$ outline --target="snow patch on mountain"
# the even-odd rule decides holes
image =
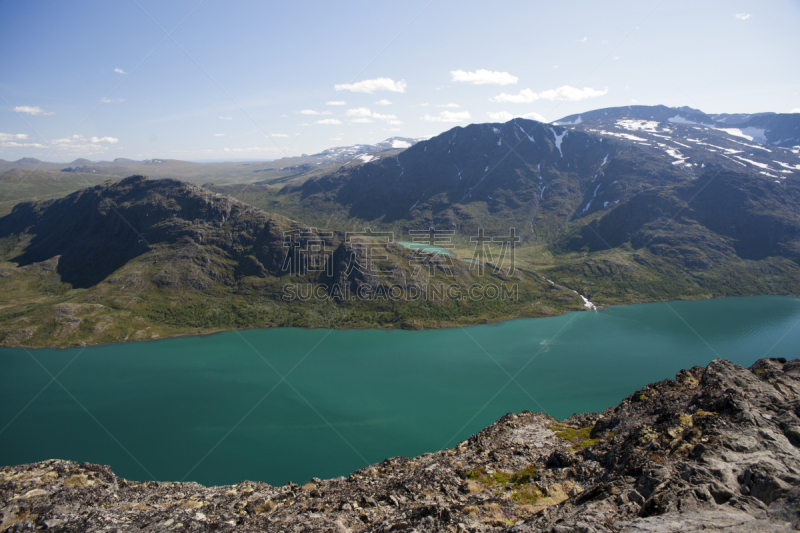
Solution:
[[[739,156],[734,156],[734,157],[758,167],[767,170],[772,170],[769,166],[768,164],[761,163]]]
[[[744,138],[750,141],[754,141],[763,143],[767,142],[764,129],[752,127],[742,129],[736,128],[714,128],[735,136]]]
[[[625,129],[633,131],[640,130],[650,132],[656,132],[659,125],[659,123],[655,121],[637,120],[619,120],[615,122],[617,126]]]
[[[553,128],[550,128],[553,133],[556,147],[558,149],[561,156],[563,159],[563,153],[561,149],[561,145],[564,137],[568,135],[568,130],[564,130],[559,136]]]

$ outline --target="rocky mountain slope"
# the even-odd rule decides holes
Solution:
[[[206,487],[193,483],[134,482],[115,477],[109,467],[57,460],[0,468],[0,531],[52,530],[57,531],[276,531],[383,532],[396,531],[621,532],[730,531],[743,533],[797,530],[800,521],[800,360],[761,359],[748,370],[723,360],[679,372],[675,379],[649,385],[603,413],[574,415],[561,423],[542,413],[509,414],[456,447],[412,458],[395,457],[340,478],[274,487],[261,482],[245,481],[233,486]]]
[[[80,190],[62,199],[18,204],[0,223],[0,344],[42,346],[133,340],[246,327],[297,326],[352,327],[437,327],[521,316],[544,316],[585,307],[582,299],[573,291],[551,284],[535,272],[488,267],[485,278],[474,266],[455,259],[406,248],[386,238],[327,231],[269,213],[189,183],[136,176]],[[489,284],[515,291],[511,300],[464,297],[475,284]],[[455,288],[444,294],[441,287]]]
[[[432,226],[455,230],[463,245],[481,229],[495,234],[516,227],[528,260],[546,275],[606,303],[627,303],[659,299],[769,293],[796,294],[800,287],[800,148],[768,147],[747,134],[750,121],[769,120],[771,115],[716,117],[736,124],[721,125],[696,110],[644,106],[595,111],[556,126],[518,118],[503,124],[477,124],[456,128],[417,144],[398,155],[275,190],[256,186],[236,186],[212,188],[263,208],[312,223],[326,222],[339,229],[368,225],[403,233]]]

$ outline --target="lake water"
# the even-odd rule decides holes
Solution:
[[[55,458],[109,464],[117,474],[131,479],[192,480],[208,485],[233,483],[246,479],[280,483],[338,476],[395,455],[411,456],[450,447],[511,411],[543,411],[561,419],[577,412],[598,411],[611,406],[650,382],[673,377],[679,369],[705,364],[720,356],[746,366],[763,356],[796,358],[800,352],[800,297],[758,297],[639,305],[539,319],[526,319],[464,329],[413,331],[272,329],[65,350],[0,349],[0,464],[9,465]],[[51,381],[50,372],[63,386]]]

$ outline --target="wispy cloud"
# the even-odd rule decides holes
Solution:
[[[480,69],[474,72],[469,72],[461,70],[451,71],[452,81],[457,82],[464,82],[481,85],[482,84],[492,84],[501,85],[514,84],[518,82],[518,78],[506,72],[491,71],[483,69]]]
[[[497,96],[488,99],[493,102],[504,103],[531,103],[541,98],[551,100],[560,100],[577,101],[600,96],[607,94],[608,88],[600,90],[590,88],[578,89],[568,86],[563,86],[556,89],[547,90],[537,94],[530,89],[523,89],[517,94],[512,94],[502,93]]]
[[[331,106],[339,106],[346,105],[346,101],[328,101],[327,100],[326,105]]]
[[[275,133],[270,135],[272,136],[270,137],[289,137],[289,135],[288,134]]]
[[[497,96],[490,98],[490,101],[504,103],[530,103],[539,99],[539,95],[534,92],[530,89],[523,89],[517,95],[503,93]]]
[[[28,134],[14,134],[0,133],[0,141],[7,141],[24,140],[28,140]]]
[[[24,141],[28,140],[28,134],[14,134],[0,133],[0,147],[21,148],[19,147],[34,148],[43,148],[46,146],[39,143],[17,142],[20,141]]]
[[[228,116],[220,116],[219,119],[222,120],[226,120],[228,121],[233,120],[232,117]]]
[[[122,98],[118,99],[105,99],[105,98],[101,101],[104,103],[120,103],[125,101],[126,100]]]
[[[386,99],[383,99],[376,102],[377,105],[391,105],[392,103],[392,102]]]
[[[333,87],[338,91],[348,90],[354,92],[374,93],[376,91],[387,91],[403,93],[408,85],[403,79],[396,82],[389,78],[376,78],[378,79],[365,80],[352,84],[338,84]]]
[[[51,142],[68,152],[73,153],[78,153],[89,154],[101,152],[108,150],[108,145],[120,142],[117,138],[107,136],[101,137],[94,136],[88,139],[82,135],[75,134],[68,137],[59,139],[53,139]]]
[[[601,96],[608,93],[608,86],[603,91],[591,88],[577,89],[567,85],[555,89],[549,90],[539,93],[539,97],[550,100],[558,100],[577,101]]]
[[[114,71],[115,73],[124,74],[122,75],[128,74],[127,72],[120,68],[115,68]]]
[[[453,103],[447,103],[449,104],[437,105],[437,107],[444,108],[459,108],[460,106],[459,104]]]
[[[432,116],[427,114],[421,118],[423,120],[431,122],[460,122],[470,120],[471,116],[469,112],[465,111],[459,112],[443,111],[438,114],[440,115]]]
[[[534,120],[541,122],[547,122],[546,118],[536,112],[532,112],[524,114],[513,114],[504,110],[499,112],[489,112],[488,114],[491,120],[497,122],[506,122],[515,118],[522,118]]]
[[[55,115],[55,112],[45,112],[42,108],[35,106],[15,106],[13,109],[14,112],[27,114],[34,115]]]
[[[303,110],[297,111],[297,113],[307,115],[328,115],[332,114],[331,112],[326,110],[327,111],[318,112],[314,110],[309,109],[305,109]]]
[[[341,124],[341,121],[337,119],[334,119],[330,118],[332,119],[327,119],[319,120],[314,123],[318,124],[327,125]]]
[[[738,13],[733,16],[736,18],[743,21],[748,19],[751,15],[747,13]]]
[[[226,135],[223,133],[215,133],[214,136],[217,137],[223,137]]]
[[[363,124],[370,123],[374,122],[370,119],[365,117],[357,117],[359,118],[354,118],[350,120],[351,123],[358,124]]]

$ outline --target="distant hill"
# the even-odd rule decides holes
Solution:
[[[22,186],[17,185],[9,189],[0,184],[0,216],[11,211],[14,204],[25,199],[43,199],[63,196],[80,188],[101,183],[108,179],[118,179],[135,174],[148,175],[154,178],[176,179],[198,184],[213,183],[219,185],[241,183],[282,186],[289,183],[300,183],[308,178],[325,174],[344,166],[355,166],[384,157],[392,157],[419,140],[399,137],[394,137],[373,145],[360,145],[332,148],[314,155],[259,162],[255,161],[207,163],[199,163],[168,159],[154,159],[139,161],[119,157],[111,161],[94,161],[84,158],[77,159],[66,165],[41,161],[33,158],[23,158],[16,161],[7,161],[0,159],[0,173],[11,171],[26,171],[37,172],[36,177]]]
[[[88,186],[92,186],[111,179],[116,180],[116,176],[100,174],[89,174],[81,173],[67,174],[51,171],[29,170],[17,167],[0,173],[0,217],[9,213],[18,202],[43,200],[61,197]]]
[[[45,172],[58,171],[66,173],[99,174],[122,178],[134,174],[145,174],[155,178],[172,178],[199,184],[210,182],[218,184],[245,183],[298,182],[313,176],[328,172],[343,165],[358,165],[382,157],[393,156],[419,140],[410,138],[394,137],[373,145],[359,145],[331,148],[317,154],[283,158],[270,161],[211,162],[201,163],[169,159],[153,159],[138,161],[119,157],[111,161],[93,161],[82,157],[68,164],[45,162],[32,158],[23,158],[16,161],[0,160],[0,172],[13,169],[35,170]]]

